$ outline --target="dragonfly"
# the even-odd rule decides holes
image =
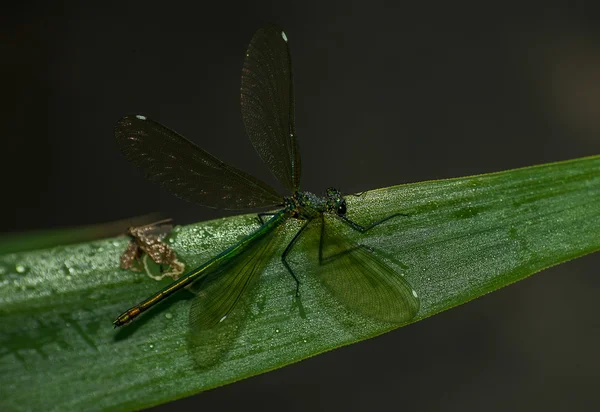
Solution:
[[[323,197],[300,189],[301,163],[294,118],[294,98],[292,66],[288,37],[278,26],[268,25],[255,32],[246,51],[241,78],[241,111],[247,135],[259,156],[276,178],[291,192],[285,197],[269,185],[245,172],[223,162],[174,131],[142,115],[130,115],[119,120],[115,129],[116,140],[126,158],[145,173],[147,178],[179,197],[203,206],[228,210],[278,210],[258,213],[260,228],[120,315],[113,322],[116,328],[126,324],[184,287],[196,294],[192,301],[189,318],[190,327],[197,335],[216,333],[228,323],[233,323],[245,309],[250,291],[277,250],[277,236],[286,222],[295,219],[302,223],[281,254],[281,263],[295,284],[296,298],[300,297],[301,282],[288,258],[300,238],[307,237],[318,242],[317,263],[313,272],[337,301],[348,309],[368,318],[396,324],[408,323],[419,310],[419,296],[401,274],[380,258],[368,247],[351,242],[334,227],[332,218],[338,220],[352,230],[364,233],[393,218],[408,214],[397,213],[364,226],[348,217],[346,199],[338,189],[328,188]]]

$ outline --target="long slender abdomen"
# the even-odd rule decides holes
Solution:
[[[210,269],[217,265],[226,259],[232,259],[247,249],[251,244],[269,233],[284,222],[288,216],[288,212],[284,209],[276,214],[256,231],[216,256],[190,272],[181,278],[175,281],[142,302],[129,309],[120,315],[114,320],[113,324],[117,327],[124,325],[130,322],[142,313],[161,301],[184,287],[210,273]]]

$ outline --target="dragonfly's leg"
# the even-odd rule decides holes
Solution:
[[[260,224],[263,225],[265,222],[263,218],[266,216],[273,216],[277,213],[269,212],[262,212],[257,214],[257,218]]]
[[[396,217],[403,216],[409,216],[409,214],[403,213],[397,213],[377,221],[367,226],[363,226],[351,220],[345,216],[341,216],[335,215],[339,218],[345,223],[355,230],[361,232],[365,232],[378,225],[386,221]]]
[[[343,251],[333,254],[334,255],[323,257],[323,251],[325,235],[325,224],[324,217],[325,216],[321,215],[321,228],[319,246],[319,264],[324,264],[334,259],[351,252],[362,246],[358,245],[347,249]]]
[[[296,282],[296,297],[300,296],[299,295],[299,289],[300,283],[294,272],[287,261],[286,258],[289,253],[294,245],[297,241],[300,235],[307,227],[310,220],[307,220],[303,225],[300,230],[296,233],[284,251],[281,256],[282,262]]]

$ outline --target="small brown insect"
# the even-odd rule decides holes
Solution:
[[[173,226],[164,224],[171,222],[171,219],[164,220],[137,227],[128,227],[127,234],[131,239],[127,248],[120,258],[120,267],[124,269],[129,269],[136,272],[141,272],[143,267],[147,275],[156,280],[160,280],[167,276],[177,280],[186,267],[182,262],[178,261],[175,253],[164,241]],[[153,275],[147,263],[148,257],[158,265],[169,265],[169,271],[163,272],[159,275]]]

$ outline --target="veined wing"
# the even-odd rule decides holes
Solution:
[[[251,244],[241,253],[222,263],[212,272],[192,284],[189,289],[197,295],[192,302],[189,319],[190,329],[190,350],[197,365],[203,367],[214,365],[229,348],[236,337],[239,329],[249,311],[249,306],[253,297],[252,290],[268,262],[272,259],[274,247],[278,243],[274,240],[281,226],[277,226],[260,238],[250,239]]]
[[[127,159],[145,172],[147,178],[162,185],[166,189],[180,198],[208,207],[227,209],[243,209],[269,207],[281,204],[283,198],[270,186],[242,171],[226,164],[177,133],[160,124],[140,115],[124,117],[118,121],[115,130],[116,140]]]
[[[295,134],[293,82],[291,57],[285,33],[278,26],[270,25],[257,30],[248,47],[242,72],[241,87],[241,109],[246,130],[251,141],[261,158],[268,166],[275,177],[291,191],[297,191],[300,185],[301,161]]]
[[[334,231],[327,223],[325,216],[321,221],[321,241],[317,276],[336,298],[349,309],[372,318],[391,323],[406,323],[415,316],[419,309],[420,303],[416,293],[404,278],[376,256],[366,247],[359,245],[354,245]]]

